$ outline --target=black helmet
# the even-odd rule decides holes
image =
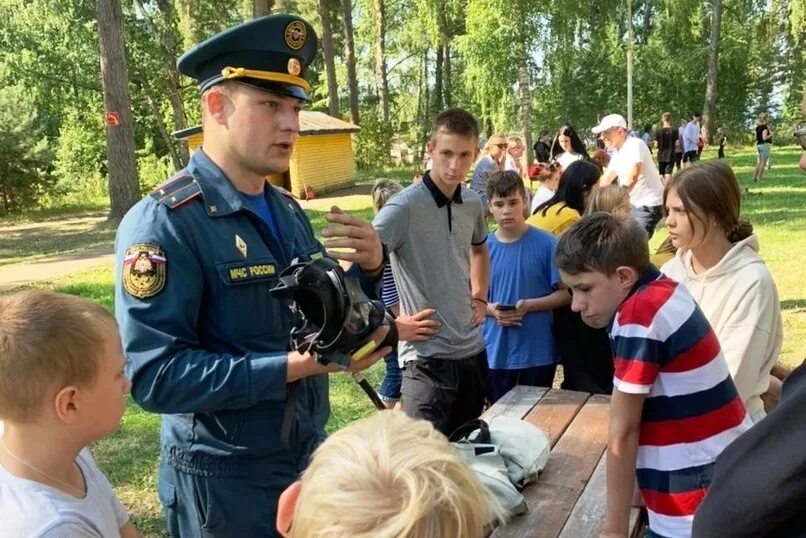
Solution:
[[[313,261],[294,264],[281,273],[278,284],[270,291],[274,297],[292,299],[291,309],[296,318],[291,333],[291,349],[303,352],[313,352],[318,355],[317,360],[325,365],[334,361],[346,369],[352,359],[358,360],[374,348],[364,349],[368,344],[370,334],[381,325],[390,325],[390,331],[381,346],[397,346],[397,333],[394,321],[381,302],[367,298],[354,278],[346,278],[343,269],[331,258],[321,258]]]

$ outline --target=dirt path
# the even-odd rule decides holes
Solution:
[[[0,293],[9,291],[33,283],[53,280],[69,274],[96,266],[115,262],[113,250],[111,246],[97,249],[41,259],[34,262],[0,266]]]
[[[106,212],[96,211],[47,218],[34,222],[0,225],[0,294],[37,282],[51,281],[69,274],[97,266],[114,262],[113,246],[115,226],[106,221]],[[348,188],[318,196],[313,201],[300,200],[302,208],[317,211],[326,211],[337,204],[349,211],[356,208],[372,207],[369,195],[371,184],[359,184]]]
[[[312,200],[299,200],[301,207],[306,210],[325,211],[329,211],[333,205],[339,205],[346,208],[363,207],[371,207],[372,203],[370,196],[372,185],[371,183],[360,183],[349,187],[317,196]]]

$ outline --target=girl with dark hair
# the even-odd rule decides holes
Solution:
[[[596,183],[601,175],[600,169],[594,164],[586,160],[571,162],[569,167],[562,172],[558,189],[549,200],[537,206],[531,217],[526,221],[530,224],[556,235],[560,234],[580,219],[585,210],[587,195]]]
[[[661,267],[663,272],[688,288],[716,333],[735,385],[752,419],[756,422],[766,415],[762,397],[770,387],[770,373],[777,360],[783,339],[781,311],[776,286],[765,264],[758,254],[759,244],[750,223],[739,218],[741,198],[740,188],[732,169],[725,162],[713,161],[688,168],[674,176],[665,189],[664,196],[666,223],[672,243],[678,250],[674,258]]]
[[[550,152],[551,160],[556,160],[564,170],[572,163],[576,161],[589,158],[586,147],[570,124],[565,124],[559,130],[553,141]]]
[[[571,311],[570,307],[561,307],[553,310],[553,333],[563,369],[563,389],[606,394],[611,393],[614,368],[609,338],[605,329],[595,329],[588,326],[582,321],[580,314]],[[599,167],[587,160],[572,162],[562,174],[559,187],[553,197],[539,206],[527,223],[558,236],[580,219],[585,210],[587,196],[598,181],[601,174]]]

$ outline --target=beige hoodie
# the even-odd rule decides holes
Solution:
[[[687,287],[706,316],[717,336],[738,392],[751,415],[764,410],[760,396],[768,389],[770,372],[778,357],[783,339],[783,330],[779,299],[775,284],[765,264],[758,254],[759,244],[755,235],[751,235],[745,239],[736,243],[716,265],[700,274],[695,273],[691,264],[691,251],[681,251],[661,268],[662,272]]]

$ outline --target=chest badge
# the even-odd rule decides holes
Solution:
[[[243,258],[246,258],[248,250],[247,245],[243,239],[237,234],[235,236],[235,247],[237,251],[241,254]]]

